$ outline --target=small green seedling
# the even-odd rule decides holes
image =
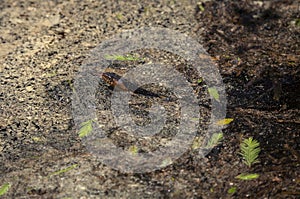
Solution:
[[[105,59],[109,60],[122,61],[135,61],[142,60],[138,57],[137,57],[130,55],[105,55]]]
[[[220,145],[220,143],[223,138],[223,133],[221,132],[219,133],[215,133],[212,135],[205,148],[212,148],[218,145],[219,143]]]
[[[139,150],[137,146],[135,145],[133,145],[129,147],[128,151],[133,155],[137,155]]]
[[[67,172],[77,167],[78,165],[79,164],[74,164],[68,167],[57,171],[50,174],[49,176],[53,176],[62,174],[63,173]]]
[[[200,3],[198,3],[198,7],[201,12],[204,12],[205,10],[205,9],[202,2]]]
[[[251,174],[247,174],[243,173],[235,177],[238,179],[243,180],[250,180],[257,179],[259,176],[260,175],[255,173]]]
[[[218,91],[215,87],[209,87],[208,90],[209,94],[217,101],[220,102],[220,98],[219,100],[220,97]]]
[[[232,194],[236,193],[237,187],[234,186],[230,188],[227,192],[228,194]]]
[[[8,183],[3,184],[0,188],[0,196],[1,196],[8,192],[9,189],[11,185]]]
[[[221,126],[230,124],[234,119],[232,118],[227,118],[217,121],[217,125]]]
[[[257,141],[251,137],[247,139],[244,139],[242,143],[240,145],[241,152],[239,153],[243,158],[244,159],[243,162],[249,167],[253,166],[252,165],[252,164],[260,162],[258,160],[258,156],[261,150],[259,146],[260,145],[258,141]]]
[[[199,84],[203,82],[203,78],[202,77],[198,79],[197,82]]]
[[[87,121],[86,121],[82,123],[81,123],[80,127],[81,126],[79,131],[78,134],[80,138],[87,136],[88,134],[92,132],[93,128],[92,126],[93,120],[89,120]]]
[[[124,18],[122,14],[123,13],[117,13],[116,16],[118,20],[122,20]]]
[[[200,137],[196,136],[193,141],[191,148],[194,150],[200,148],[201,146],[202,139]]]

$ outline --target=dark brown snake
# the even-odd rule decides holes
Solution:
[[[139,88],[124,78],[117,74],[112,72],[105,72],[101,74],[101,79],[103,80],[109,85],[110,89],[118,88],[119,89],[122,91],[128,91],[133,93],[151,97],[161,98],[162,99],[169,102],[171,101],[175,101],[178,99],[176,98],[160,94],[155,93],[151,91],[149,91],[139,87]],[[205,104],[201,104],[201,106],[206,108],[210,110],[210,106]],[[129,88],[138,88],[135,90],[133,90]],[[120,80],[122,77],[122,81]]]
[[[146,96],[163,98],[167,98],[165,96],[157,94],[153,92],[146,90],[142,88],[138,88],[135,90],[134,91],[129,88],[137,88],[132,83],[127,80],[123,78],[122,81],[118,81],[121,79],[121,76],[115,73],[111,72],[105,72],[101,74],[101,78],[109,85],[111,89],[117,88],[123,91],[129,91],[134,93],[139,94]]]

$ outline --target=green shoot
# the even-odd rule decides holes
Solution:
[[[217,125],[222,126],[227,125],[233,121],[235,119],[231,118],[227,118],[217,121]]]
[[[124,18],[122,14],[123,13],[117,13],[116,16],[118,20],[122,20]]]
[[[105,59],[109,60],[122,61],[136,61],[141,60],[140,58],[130,55],[124,55],[126,56],[122,55],[107,55],[106,54]]]
[[[223,133],[221,132],[219,133],[214,133],[211,137],[206,146],[206,148],[212,148],[218,145],[219,143],[220,145],[220,143],[223,138]]]
[[[259,146],[260,145],[258,141],[257,141],[251,137],[247,139],[244,139],[242,143],[240,144],[241,152],[239,153],[243,158],[244,159],[243,162],[249,167],[251,167],[252,164],[259,162],[258,160],[258,156],[261,150]]]
[[[0,196],[4,195],[9,189],[11,185],[8,183],[3,184],[0,188]]]
[[[191,118],[191,121],[199,121],[199,118]]]
[[[49,176],[59,175],[66,172],[71,170],[77,167],[78,165],[79,164],[74,164],[64,169],[59,170],[50,174]]]
[[[198,7],[201,12],[204,12],[205,10],[204,5],[203,7],[203,3],[198,3]]]
[[[250,180],[257,179],[259,176],[259,174],[254,174],[256,173],[252,174],[245,174],[243,173],[235,177],[238,179],[243,180]]]
[[[192,147],[190,147],[194,150],[200,148],[201,146],[202,139],[199,137],[195,137],[193,143],[192,142]]]
[[[133,145],[131,146],[130,146],[128,150],[131,154],[136,155],[137,155],[139,150],[137,146]]]
[[[217,101],[220,102],[218,90],[214,87],[209,87],[208,90],[209,94]]]
[[[197,81],[198,85],[199,84],[203,82],[203,78],[201,76]]]
[[[232,194],[236,193],[237,187],[234,186],[230,188],[227,192],[228,194]]]
[[[87,136],[91,131],[92,133],[93,128],[92,126],[93,120],[90,120],[86,121],[82,123],[81,123],[80,127],[81,126],[80,130],[79,130],[78,134],[80,138]]]

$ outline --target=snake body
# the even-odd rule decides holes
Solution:
[[[102,72],[101,78],[109,85],[111,89],[117,88],[123,91],[129,91],[134,93],[139,94],[146,96],[157,97],[161,98],[165,96],[163,96],[147,90],[136,86],[132,83],[124,78],[123,77],[121,81],[121,76],[115,73],[111,72],[104,72],[103,74]],[[132,88],[137,88],[136,90],[132,90]]]

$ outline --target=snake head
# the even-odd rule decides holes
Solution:
[[[129,90],[127,88],[120,79],[121,79],[121,75],[120,77],[118,74],[111,72],[105,72],[101,74],[101,78],[108,84],[113,88],[117,87],[121,89],[122,90],[127,90],[125,91]]]

